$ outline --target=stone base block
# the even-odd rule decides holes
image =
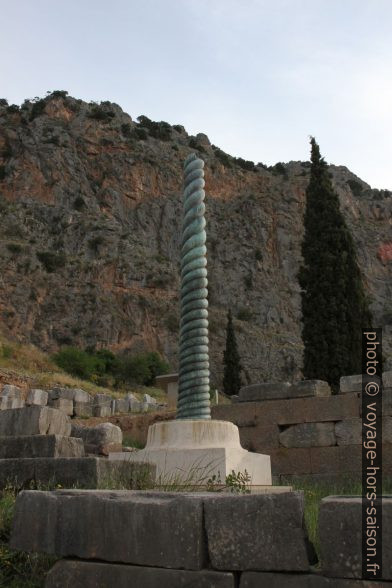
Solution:
[[[25,402],[22,398],[4,397],[0,397],[0,410],[8,410],[13,409],[22,408],[25,406]]]
[[[271,400],[282,399],[288,399],[304,397],[323,397],[331,395],[331,389],[327,382],[319,380],[304,380],[292,384],[288,382],[276,383],[269,382],[251,385],[242,387],[239,394],[239,402]]]
[[[78,438],[53,435],[34,435],[32,436],[4,437],[0,437],[0,459],[49,457],[50,458],[60,457],[69,458],[73,457],[77,458],[84,457],[84,447],[82,439]]]
[[[328,576],[347,578],[362,578],[362,498],[353,496],[347,497],[331,496],[323,499],[320,506],[319,528],[322,568],[323,573]],[[383,551],[382,555],[383,563],[382,569],[382,580],[392,580],[392,559],[391,555],[392,535],[392,497],[384,495],[382,505],[383,510],[382,543]]]
[[[266,455],[251,453],[242,448],[240,444],[238,428],[231,423],[223,421],[193,420],[178,420],[156,423],[149,428],[146,449],[129,453],[111,453],[108,459],[153,463],[157,468],[157,481],[163,483],[171,481],[181,484],[205,485],[209,478],[215,476],[224,483],[226,476],[233,471],[243,473],[247,471],[251,479],[251,485],[272,485],[270,457]]]
[[[235,584],[233,574],[226,572],[218,572],[210,570],[194,571],[148,567],[73,560],[61,560],[55,564],[48,574],[46,579],[45,588],[98,588],[128,588],[132,587],[149,588],[234,588]]]
[[[57,409],[69,416],[72,416],[74,411],[73,401],[69,399],[65,398],[58,398],[56,399],[49,399],[49,406],[53,408]]]
[[[42,435],[49,434],[65,436],[70,436],[71,424],[69,417],[59,410],[47,407],[37,406],[30,406],[28,407],[0,411],[0,436],[9,436],[13,437],[27,435]]]
[[[30,389],[27,395],[26,402],[27,405],[31,405],[46,406],[48,401],[48,392],[44,390],[38,389]]]
[[[38,485],[42,487],[51,487],[60,486],[66,488],[86,488],[90,489],[114,487],[137,488],[143,483],[150,482],[155,474],[155,469],[152,465],[141,464],[110,462],[105,458],[86,457],[82,458],[60,458],[30,458],[0,459],[0,490],[10,485],[20,489]]]
[[[43,552],[64,557],[164,568],[195,570],[215,569],[222,572],[249,570],[299,572],[309,572],[308,546],[304,527],[303,492],[253,495],[237,495],[208,492],[188,492],[61,490],[52,492],[30,491],[20,493],[16,502],[11,541],[11,547],[25,551]],[[150,584],[128,584],[146,588]],[[200,586],[197,581],[188,585]]]

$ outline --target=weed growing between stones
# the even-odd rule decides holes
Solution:
[[[10,487],[0,493],[0,587],[15,588],[41,588],[44,584],[45,576],[56,560],[56,557],[43,554],[28,553],[11,550],[8,545],[10,537],[13,514],[16,497],[15,491]]]
[[[315,481],[310,479],[298,479],[282,480],[283,485],[287,484],[292,486],[294,490],[301,490],[304,492],[305,506],[305,522],[310,541],[314,545],[319,561],[320,559],[320,545],[318,535],[318,522],[320,502],[324,497],[334,495],[357,495],[361,495],[361,482],[348,477],[333,481]],[[392,478],[388,479],[384,479],[383,490],[384,495],[392,493]]]

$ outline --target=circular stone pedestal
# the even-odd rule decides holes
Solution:
[[[154,463],[157,467],[156,478],[158,484],[165,484],[169,483],[203,485],[214,475],[224,484],[226,476],[234,470],[235,473],[247,471],[251,478],[251,485],[271,485],[272,481],[270,460],[270,456],[254,453],[250,453],[241,447],[238,428],[232,422],[209,420],[176,420],[156,423],[149,427],[147,443],[145,449],[128,453],[109,453],[109,460],[125,460]]]

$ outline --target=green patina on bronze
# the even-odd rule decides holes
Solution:
[[[209,371],[208,328],[207,272],[205,219],[204,188],[204,162],[193,153],[186,160],[184,166],[184,192],[183,199],[184,213],[181,258],[181,312],[179,390],[177,414],[177,419],[210,419]]]

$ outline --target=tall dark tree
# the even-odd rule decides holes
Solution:
[[[226,342],[226,347],[224,353],[224,370],[223,387],[225,394],[230,395],[238,394],[241,386],[241,377],[240,373],[242,370],[235,334],[231,311],[229,309],[227,319]]]
[[[304,358],[303,374],[306,378],[327,380],[336,392],[340,376],[361,373],[361,328],[370,326],[371,318],[357,261],[354,242],[340,209],[338,196],[333,188],[327,164],[321,156],[318,144],[311,137],[311,167],[310,180],[306,193],[306,208],[304,222],[305,233],[302,246],[303,264],[299,274],[299,279],[302,290],[302,299]]]

